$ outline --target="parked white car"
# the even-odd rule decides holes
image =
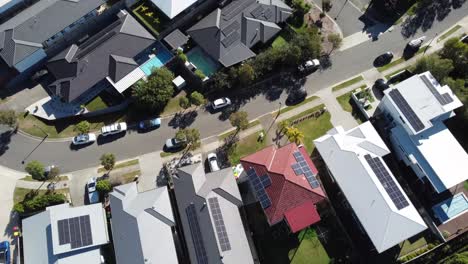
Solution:
[[[219,171],[220,169],[218,163],[217,155],[214,153],[209,153],[207,156],[209,165],[211,172]]]
[[[87,183],[88,200],[90,204],[98,203],[99,201],[99,193],[96,189],[97,181],[96,177],[93,177],[89,179]]]
[[[320,61],[317,59],[312,59],[314,60],[309,60],[299,66],[298,69],[301,73],[302,72],[314,69],[320,66]]]
[[[96,141],[96,135],[93,133],[89,133],[87,134],[81,134],[77,136],[75,136],[72,140],[72,144],[75,145],[79,145],[88,144],[93,142]]]
[[[415,39],[411,40],[408,44],[409,46],[413,48],[417,48],[421,47],[422,44],[426,38],[427,37],[423,36],[422,37]]]
[[[231,105],[231,100],[229,98],[225,97],[221,98],[220,98],[213,101],[212,104],[213,109],[220,109],[225,107]]]
[[[127,130],[127,124],[124,122],[120,122],[122,123],[116,123],[102,127],[101,130],[101,134],[102,136],[106,136],[115,134],[123,132]]]

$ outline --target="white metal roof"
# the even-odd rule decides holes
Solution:
[[[155,5],[171,19],[173,18],[199,0],[151,0]]]
[[[343,192],[363,227],[366,231],[378,252],[382,252],[419,233],[427,228],[423,220],[381,157],[391,153],[370,122],[366,122],[346,132],[342,127],[336,127],[314,142],[323,159],[327,165],[331,173]],[[410,204],[399,211],[365,159],[363,155],[369,155],[373,158],[379,158],[400,191]]]
[[[141,68],[138,67],[135,69],[117,82],[118,83],[114,83],[110,77],[108,75],[106,78],[114,87],[119,93],[122,93],[134,84],[141,79],[146,76],[144,72]]]
[[[185,81],[183,77],[179,75],[180,76],[178,76],[174,79],[172,81],[174,85],[178,88],[180,88],[184,86],[186,82]]]

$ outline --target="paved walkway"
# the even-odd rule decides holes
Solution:
[[[32,181],[22,180],[18,180],[16,183],[16,187],[28,189],[36,189],[47,190],[47,185],[52,182],[46,182]],[[69,188],[69,181],[60,181],[55,184],[55,189],[62,189]]]

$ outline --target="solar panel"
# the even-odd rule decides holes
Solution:
[[[261,205],[264,210],[270,206],[271,206],[271,201],[268,195],[265,190],[263,185],[260,180],[255,171],[253,168],[252,168],[247,171],[247,174],[249,178],[250,183],[252,186]]]
[[[66,219],[58,220],[57,223],[59,239],[59,245],[69,244],[72,249],[90,245],[93,243],[92,234],[89,215],[85,215],[83,216],[75,217]]]
[[[240,34],[236,31],[229,35],[221,41],[224,46],[224,47],[228,48],[230,46],[235,42],[240,39]]]
[[[409,122],[416,132],[418,132],[424,129],[424,125],[420,119],[417,116],[406,100],[403,97],[399,91],[399,90],[394,89],[389,92],[389,95]]]
[[[300,151],[296,151],[292,153],[298,163],[296,163],[291,165],[291,167],[297,176],[304,175],[307,180],[312,188],[318,188],[320,185],[313,172]]]
[[[189,223],[192,238],[198,263],[201,264],[208,264],[208,259],[206,251],[204,244],[201,230],[200,226],[196,212],[196,209],[194,204],[190,204],[186,209],[186,213]]]
[[[262,176],[261,175],[260,179],[262,183],[262,184],[264,187],[265,188],[271,185],[271,180],[268,174],[266,174]]]
[[[426,75],[421,75],[420,77],[429,89],[433,95],[434,95],[441,105],[445,105],[449,103],[453,102],[453,98],[447,93],[445,93],[441,95],[436,89],[433,85],[431,81],[428,79]]]
[[[259,6],[252,10],[250,13],[253,17],[253,18],[257,18],[261,16],[262,15],[264,10],[263,6],[259,5]]]
[[[373,158],[368,154],[364,156],[367,162],[375,174],[394,204],[398,210],[408,207],[409,203],[400,190],[394,180],[390,175],[379,158]]]
[[[229,35],[230,33],[239,29],[240,29],[240,23],[239,25],[238,21],[235,21],[233,22],[223,29],[222,31],[225,36]]]
[[[218,239],[221,247],[221,251],[226,251],[231,250],[231,247],[224,222],[222,214],[217,197],[213,197],[208,199],[209,204],[211,213],[215,224],[215,227]]]

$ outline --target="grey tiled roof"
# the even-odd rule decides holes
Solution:
[[[164,41],[171,46],[172,49],[177,49],[187,43],[187,42],[189,38],[178,29],[176,29],[164,38]]]
[[[260,3],[254,0],[234,0],[233,2],[222,9],[218,8],[189,29],[187,32],[209,55],[222,64],[227,67],[233,65],[256,55],[250,48],[260,42],[264,43],[268,41],[282,29],[277,24],[285,21],[291,14],[292,10],[285,4],[279,0],[262,0]]]
[[[0,26],[0,32],[6,31],[5,38],[2,45],[0,43],[0,48],[4,47],[0,52],[0,56],[9,66],[13,66],[33,53],[43,47],[42,43],[85,15],[103,4],[104,0],[41,0],[10,19]]]

